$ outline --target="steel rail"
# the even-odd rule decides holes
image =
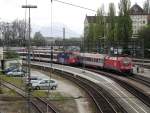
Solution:
[[[104,76],[106,76],[112,79],[117,82],[117,83],[128,91],[136,97],[138,98],[145,104],[149,107],[150,107],[150,96],[146,94],[140,89],[134,85],[133,85],[130,83],[120,79],[117,77],[119,75],[115,74],[114,74],[102,71],[91,69],[87,69],[87,70],[100,74]]]
[[[36,110],[40,113],[48,113],[46,112],[52,113],[60,113],[60,112],[57,108],[56,110],[56,106],[54,109],[54,105],[52,103],[48,102],[47,102],[41,98],[39,97],[35,97],[32,99],[31,100],[32,105],[36,108]],[[22,89],[11,83],[7,81],[4,81],[3,79],[2,85],[3,85],[8,88],[12,90],[13,89],[14,90],[15,89],[16,93],[23,97],[24,98],[26,98],[27,99],[25,95],[26,92]],[[10,85],[11,85],[10,88],[8,85],[7,87],[6,83]],[[46,106],[44,107],[45,106],[41,106],[42,103],[43,104]],[[47,110],[47,105],[48,107],[48,111],[45,110]],[[38,103],[40,102],[41,104],[39,105]],[[13,88],[11,86],[16,87],[14,88]],[[49,111],[50,109],[52,111],[50,112]]]
[[[129,77],[128,78],[140,83],[149,87],[150,87],[150,78],[139,75],[135,75],[135,73],[133,76]]]
[[[98,110],[99,110],[98,113],[119,113],[117,112],[123,113],[127,113],[121,105],[114,99],[113,98],[113,97],[108,94],[110,93],[105,91],[107,90],[105,90],[98,85],[93,82],[89,81],[90,80],[85,80],[85,78],[82,78],[78,76],[75,76],[70,73],[63,72],[58,70],[55,70],[54,73],[61,75],[65,75],[61,77],[63,77],[68,79],[72,81],[78,85],[86,91],[93,100],[95,104],[96,105]],[[41,67],[42,66],[36,66],[38,65],[34,66],[33,65],[30,67],[38,69],[39,67],[41,70]],[[46,68],[42,68],[42,69],[46,69],[43,71],[47,71],[51,68],[45,67]],[[71,75],[73,76],[70,76]]]

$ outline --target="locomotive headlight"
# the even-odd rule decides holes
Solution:
[[[127,61],[123,61],[123,64],[128,65],[130,63]]]
[[[128,65],[130,64],[131,60],[128,58],[124,58],[123,60],[123,64]]]

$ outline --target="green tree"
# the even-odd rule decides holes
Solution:
[[[149,53],[150,47],[150,34],[149,36],[150,32],[150,25],[148,25],[148,26],[141,30],[139,33],[140,40],[144,40],[145,56],[150,58],[150,51]]]
[[[145,0],[143,7],[144,11],[149,14],[150,12],[150,0]]]
[[[109,5],[109,9],[107,21],[107,30],[108,28],[107,33],[107,40],[113,42],[111,41],[115,41],[115,36],[116,38],[115,34],[116,20],[114,19],[116,19],[115,15],[116,17],[116,12],[115,8],[114,3],[110,3]]]
[[[43,36],[40,32],[35,32],[33,40],[33,45],[36,46],[44,46],[46,42],[44,37]]]
[[[105,37],[106,33],[105,30],[106,32],[106,18],[105,14],[104,5],[103,5],[97,10],[96,21],[96,22],[94,26],[94,51],[97,51],[98,50],[97,46],[98,48],[100,44],[100,40]]]
[[[94,44],[93,41],[94,43],[94,23],[90,23],[89,26],[89,31],[87,37],[87,39],[85,43],[87,51],[90,52],[91,52]]]
[[[104,6],[100,6],[102,7],[98,9],[97,12],[96,20],[95,31],[95,37],[97,38],[104,37],[104,31],[105,27],[104,29],[105,25],[105,21],[104,10]]]
[[[123,42],[123,47],[124,53],[128,53],[128,43],[129,39],[132,35],[132,21],[129,14],[130,4],[130,0],[120,0],[119,7],[119,13],[117,29],[118,32],[117,33],[118,40]]]
[[[4,59],[10,59],[15,58],[19,58],[18,52],[17,54],[16,52],[11,50],[7,50],[4,55]]]

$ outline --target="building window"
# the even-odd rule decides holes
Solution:
[[[143,21],[143,24],[145,24],[145,21]]]

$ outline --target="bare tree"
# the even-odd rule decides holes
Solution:
[[[4,45],[8,47],[9,46],[20,46],[24,45],[22,44],[26,42],[24,41],[25,31],[26,28],[25,27],[25,22],[22,20],[16,20],[11,23],[9,23],[5,22],[1,23],[0,27],[1,31],[1,36],[2,36],[1,40],[3,41]]]

